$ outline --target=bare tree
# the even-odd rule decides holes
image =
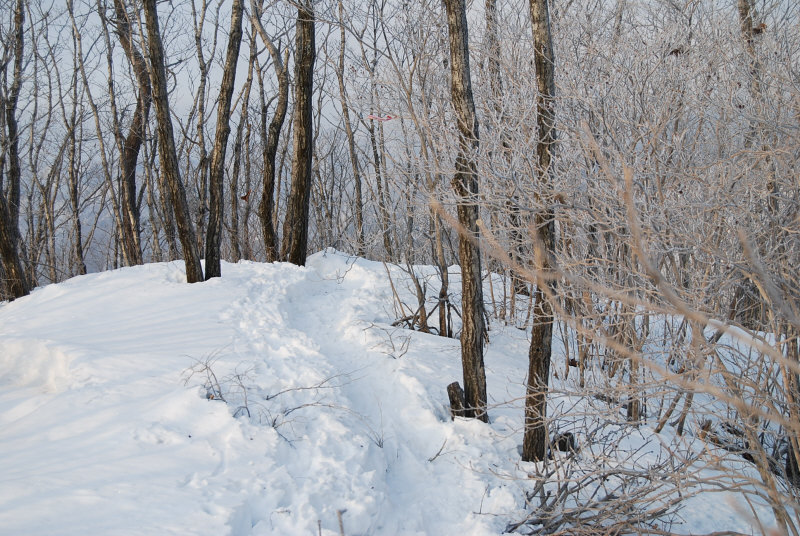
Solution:
[[[210,211],[206,243],[206,279],[221,276],[221,268],[220,249],[222,234],[224,195],[223,187],[224,163],[230,129],[231,106],[236,69],[242,37],[242,29],[243,9],[242,0],[233,0],[231,25],[224,69],[220,90],[215,140],[214,146],[211,158],[210,177]]]
[[[3,71],[2,79],[4,84],[10,77],[11,85],[0,90],[0,104],[2,104],[1,138],[0,157],[0,255],[6,280],[4,285],[12,298],[18,298],[28,294],[30,289],[19,254],[19,214],[21,183],[21,171],[19,153],[19,135],[17,121],[17,107],[23,76],[24,34],[24,0],[17,0],[13,14],[13,26],[8,33],[8,41],[3,43],[3,61],[0,65]],[[7,71],[9,64],[14,68],[9,78]]]
[[[312,181],[313,130],[312,111],[314,63],[316,55],[314,13],[313,4],[307,0],[303,0],[298,4],[297,13],[295,53],[295,90],[294,109],[292,185],[288,200],[287,212],[284,224],[281,257],[297,265],[304,265],[307,254],[309,211]]]
[[[232,261],[237,262],[242,258],[242,238],[240,234],[240,226],[244,232],[244,258],[252,260],[252,251],[249,233],[250,196],[251,190],[250,143],[252,126],[250,118],[250,97],[253,84],[253,77],[257,56],[257,38],[254,30],[249,33],[249,52],[247,77],[237,100],[241,98],[241,110],[234,140],[233,155],[233,166],[230,176],[230,192],[231,214],[229,231],[231,242]],[[244,195],[239,194],[239,183],[243,159],[245,169],[244,178],[245,182]],[[239,200],[244,201],[244,225],[240,225]],[[243,150],[243,143],[247,150]]]
[[[267,128],[267,104],[265,100],[261,73],[259,69],[259,82],[261,90],[259,94],[261,106],[260,125],[263,147],[262,157],[263,163],[262,188],[262,196],[259,208],[259,216],[261,223],[266,256],[269,263],[279,259],[277,239],[274,222],[275,209],[276,157],[282,127],[284,122],[288,106],[289,91],[288,60],[288,49],[283,60],[280,51],[271,40],[261,21],[262,11],[260,0],[251,0],[251,18],[254,26],[269,52],[278,81],[278,89],[277,104],[272,118]]]
[[[203,281],[203,274],[197,244],[184,188],[180,175],[170,114],[167,87],[163,45],[161,39],[158,17],[155,0],[143,0],[143,4],[148,37],[148,47],[150,62],[150,76],[153,93],[153,102],[156,112],[157,129],[159,145],[159,158],[163,175],[169,191],[185,262],[187,281],[191,283]]]
[[[478,245],[478,181],[475,158],[475,153],[478,147],[478,125],[472,93],[469,59],[465,0],[445,0],[450,48],[451,80],[451,90],[459,134],[459,145],[455,164],[456,170],[452,183],[458,199],[457,204],[458,220],[461,227],[459,235],[459,259],[462,275],[462,315],[461,350],[464,381],[465,415],[488,422],[486,382],[483,358],[485,335],[480,249]]]
[[[534,46],[534,58],[538,91],[537,100],[537,122],[538,132],[536,178],[536,187],[546,207],[535,215],[533,232],[536,248],[536,263],[537,283],[529,359],[525,421],[522,458],[526,461],[544,460],[548,440],[546,418],[546,397],[552,349],[553,319],[553,281],[549,276],[552,269],[550,259],[555,249],[555,216],[549,200],[554,146],[556,141],[554,106],[555,91],[554,58],[548,0],[530,0],[530,8]]]
[[[78,124],[78,112],[81,105],[79,99],[79,85],[78,76],[79,72],[76,43],[74,35],[72,41],[73,61],[72,74],[70,82],[71,94],[71,108],[69,114],[64,107],[64,97],[60,98],[65,126],[68,131],[69,138],[67,167],[68,183],[70,204],[72,215],[74,238],[74,250],[77,275],[87,274],[87,269],[84,256],[83,237],[81,219],[79,188],[80,166],[80,144],[82,127]]]
[[[142,264],[143,260],[139,226],[140,214],[137,195],[136,170],[139,154],[145,133],[145,126],[148,120],[151,101],[151,87],[146,62],[135,42],[131,23],[127,9],[122,0],[114,0],[115,24],[116,32],[125,54],[133,68],[139,90],[136,105],[127,136],[123,136],[119,129],[115,132],[121,156],[120,161],[122,178],[121,182],[122,212],[122,235],[128,257],[128,262],[132,264]]]
[[[338,7],[340,30],[340,47],[336,71],[339,89],[340,102],[350,158],[355,185],[354,200],[357,252],[358,256],[364,256],[365,252],[364,235],[364,227],[361,171],[355,144],[354,135],[350,117],[350,112],[344,78],[345,74],[345,57],[346,45],[344,12],[342,0],[339,0]]]

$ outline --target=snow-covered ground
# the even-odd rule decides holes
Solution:
[[[223,265],[223,278],[187,286],[181,263],[154,264],[80,277],[36,290],[31,296],[0,306],[0,535],[233,535],[284,534],[485,535],[502,533],[510,523],[527,517],[526,493],[535,485],[536,465],[519,461],[522,415],[521,397],[527,368],[526,331],[494,325],[486,357],[492,424],[449,418],[445,385],[462,377],[458,341],[392,327],[395,316],[392,291],[383,265],[328,251],[311,256],[307,267],[246,262]],[[733,493],[702,493],[687,501],[673,530],[687,534],[731,530],[754,533],[742,502]],[[410,292],[397,269],[392,278],[399,292]],[[760,517],[768,519],[767,509],[756,507]]]

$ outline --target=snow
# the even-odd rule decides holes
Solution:
[[[520,462],[523,384],[527,365],[527,333],[512,327],[494,325],[486,357],[492,424],[449,417],[445,387],[461,375],[458,341],[394,327],[393,294],[383,265],[328,250],[310,257],[307,267],[246,262],[223,265],[223,277],[199,284],[186,285],[181,263],[159,263],[84,276],[35,290],[30,296],[0,306],[0,530],[0,534],[60,535],[180,535],[340,534],[340,522],[346,534],[425,535],[487,535],[503,533],[509,522],[527,517],[526,492],[532,488],[535,465]],[[734,494],[697,494],[680,513],[684,523],[671,528],[686,533],[719,530],[755,531]],[[400,270],[391,270],[398,291],[408,292]],[[636,449],[650,436],[629,439]]]

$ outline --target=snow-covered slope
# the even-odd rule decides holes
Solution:
[[[393,294],[383,265],[329,251],[312,256],[304,269],[289,264],[225,263],[222,278],[187,286],[180,262],[149,265],[80,277],[35,291],[31,296],[0,306],[0,535],[200,535],[299,534],[470,535],[501,534],[511,520],[524,519],[532,465],[518,462],[522,411],[519,403],[492,408],[492,424],[449,418],[445,387],[461,375],[458,341],[394,328]],[[495,404],[521,397],[527,363],[525,331],[494,327],[486,359],[490,396]],[[716,494],[713,499],[698,499],[684,516],[687,532],[748,527]],[[396,271],[395,285],[404,292]]]
[[[490,467],[517,457],[515,442],[478,423],[448,419],[445,384],[460,377],[458,342],[391,328],[392,297],[382,265],[350,259],[332,252],[313,256],[305,269],[286,264],[226,264],[223,278],[196,285],[185,285],[180,263],[149,265],[82,277],[40,289],[0,310],[0,534],[312,534],[339,533],[339,511],[346,534],[497,534],[507,521],[498,516],[521,506],[515,486],[490,475]],[[221,402],[204,368],[208,363],[229,405]],[[406,355],[393,354],[392,345],[410,345]]]

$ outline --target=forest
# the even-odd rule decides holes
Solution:
[[[574,437],[553,427],[558,417],[582,419],[552,405],[560,395],[551,380],[572,378],[586,398],[622,410],[621,425],[705,441],[721,457],[745,461],[754,471],[746,489],[770,508],[779,534],[800,534],[800,278],[800,6],[794,0],[363,0],[50,0],[0,0],[0,299],[13,301],[38,288],[85,274],[181,259],[189,284],[223,276],[221,260],[305,263],[308,255],[329,248],[400,269],[413,284],[413,303],[395,293],[398,327],[460,340],[463,376],[448,388],[453,416],[490,421],[493,410],[484,372],[484,352],[495,325],[514,326],[530,337],[524,402],[523,461],[544,461],[558,448],[575,452]],[[549,534],[594,515],[613,534],[636,531],[636,521],[600,519],[599,503],[621,508],[618,496],[571,504]],[[668,509],[651,508],[658,486],[632,486],[640,524],[662,517]],[[565,479],[581,488],[600,473],[589,471]],[[600,426],[583,439],[615,444]],[[727,475],[716,483],[730,488],[744,484]],[[675,473],[690,463],[676,454]]]

